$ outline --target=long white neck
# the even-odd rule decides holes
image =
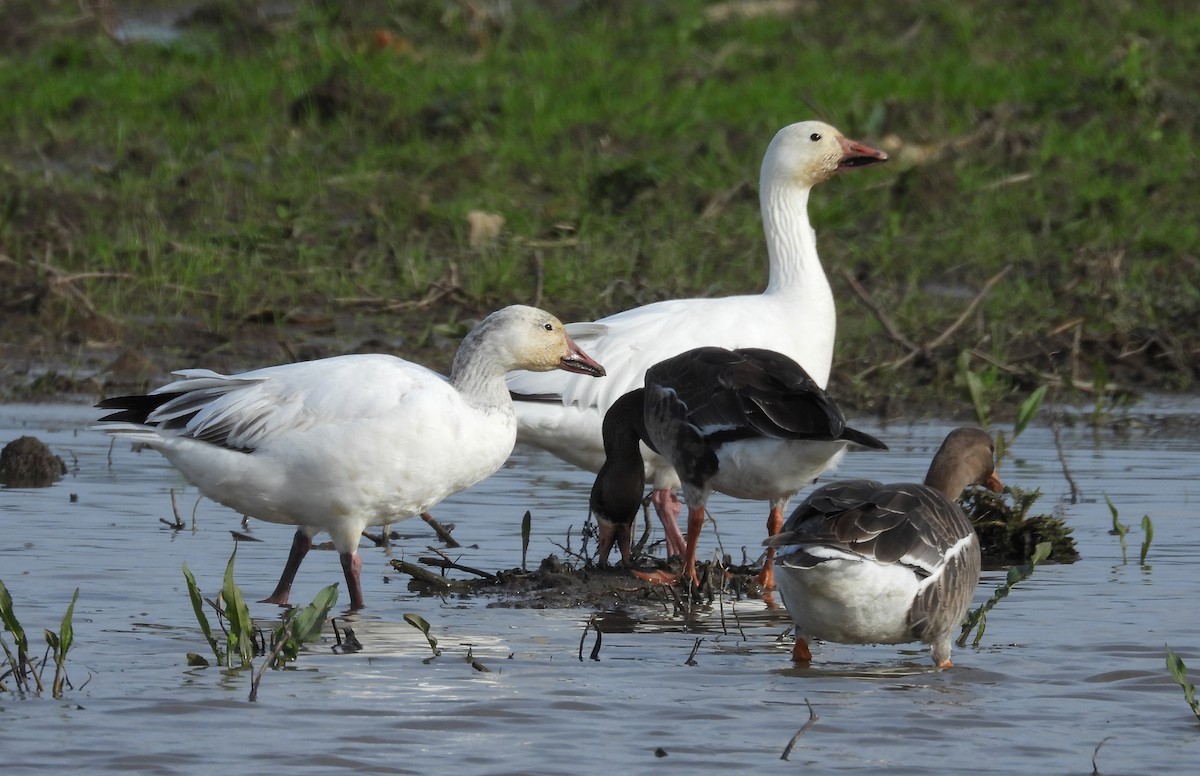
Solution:
[[[830,372],[836,329],[836,312],[833,293],[817,252],[815,234],[810,224],[807,211],[810,188],[785,180],[766,178],[760,185],[760,205],[769,258],[769,279],[764,295],[785,304],[804,330],[795,344],[795,351],[787,354],[801,363],[819,385],[825,386]]]
[[[790,182],[764,181],[760,191],[760,205],[770,264],[767,294],[801,295],[815,299],[826,295],[832,305],[832,294],[817,252],[815,234],[810,224],[807,211],[810,189]]]

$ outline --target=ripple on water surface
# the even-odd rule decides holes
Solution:
[[[73,686],[61,702],[0,692],[0,743],[6,774],[57,771],[85,763],[89,772],[169,774],[354,771],[578,774],[582,768],[643,772],[660,764],[680,773],[855,771],[873,768],[899,772],[1087,772],[1095,750],[1100,773],[1188,772],[1200,758],[1200,728],[1165,669],[1163,644],[1170,644],[1200,678],[1200,576],[1195,571],[1200,435],[1171,432],[1195,422],[1200,404],[1153,402],[1122,432],[1064,427],[1062,461],[1050,429],[1036,425],[1021,436],[1001,471],[1006,482],[1042,490],[1041,511],[1060,509],[1073,529],[1083,560],[1071,566],[1042,566],[992,611],[980,646],[955,649],[955,668],[936,672],[917,646],[814,645],[815,663],[803,669],[790,665],[786,617],[756,601],[725,601],[688,629],[662,608],[606,612],[598,661],[588,659],[596,635],[583,629],[592,611],[489,608],[487,600],[419,597],[389,568],[387,551],[363,546],[366,610],[343,618],[365,647],[360,653],[334,654],[331,631],[291,669],[266,675],[256,704],[247,702],[249,675],[186,667],[185,654],[207,650],[193,617],[180,569],[186,562],[208,595],[218,589],[240,519],[196,494],[156,453],[134,451],[86,429],[97,413],[86,407],[0,405],[0,442],[31,433],[49,444],[71,467],[66,479],[49,489],[0,491],[0,570],[25,629],[56,628],[76,586],[81,589],[68,669]],[[497,476],[439,506],[438,518],[457,524],[460,562],[483,569],[509,568],[519,563],[521,514],[534,515],[530,559],[560,551],[569,530],[577,547],[591,476],[523,448]],[[891,444],[892,453],[848,455],[838,475],[918,480],[949,425],[945,423],[857,424]],[[249,599],[271,591],[290,543],[291,529],[251,521],[248,531],[262,542],[239,544],[236,577]],[[764,524],[761,505],[714,497],[710,505],[719,529],[702,537],[702,552],[711,552],[719,536],[726,551],[757,553]],[[342,575],[334,552],[315,552],[304,563],[293,596],[303,602]],[[424,525],[408,523],[391,557],[425,552]],[[434,657],[425,637],[402,619],[410,611],[428,619],[442,655]],[[1144,567],[1137,563],[1143,514],[1152,516],[1155,535]],[[1131,529],[1124,563],[1105,495]],[[778,759],[786,743],[809,719],[809,702],[819,719],[800,736],[787,763]],[[1003,580],[1002,572],[987,572],[976,596],[982,603]],[[158,521],[172,516],[171,488],[187,528],[172,532]],[[251,603],[253,615],[268,622],[279,617],[274,607]],[[1063,460],[1081,496],[1071,505]]]

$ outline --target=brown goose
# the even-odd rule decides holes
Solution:
[[[769,500],[768,536],[779,531],[788,499],[834,465],[852,443],[872,449],[887,449],[881,441],[847,426],[841,410],[794,360],[771,350],[706,347],[691,350],[652,366],[646,373],[645,386],[621,396],[607,413],[603,429],[606,458],[592,489],[591,508],[599,523],[601,562],[605,562],[614,540],[628,562],[629,534],[644,490],[645,476],[638,441],[642,441],[663,457],[680,476],[689,513],[683,573],[696,583],[695,557],[707,500],[713,489],[738,498]],[[770,549],[760,580],[767,589],[773,587],[772,561],[775,550]],[[654,581],[675,582],[678,576],[660,573],[644,576]]]
[[[812,656],[806,640],[814,638],[841,643],[902,643],[915,641],[930,644],[933,660],[940,667],[951,666],[951,634],[960,624],[970,604],[979,578],[981,561],[978,536],[956,501],[966,486],[977,483],[997,492],[1003,487],[994,470],[992,437],[977,428],[961,428],[951,431],[934,457],[923,484],[884,484],[868,480],[840,481],[821,487],[796,508],[781,531],[765,543],[781,550],[777,560],[779,590],[796,627],[795,662],[810,662]]]

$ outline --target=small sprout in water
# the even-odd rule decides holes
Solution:
[[[1186,667],[1182,660],[1172,651],[1170,647],[1166,645],[1166,665],[1173,679],[1183,690],[1185,699],[1195,716],[1200,720],[1200,702],[1196,698],[1196,686],[1187,679]]]
[[[1127,564],[1127,548],[1126,535],[1130,529],[1129,526],[1120,523],[1118,517],[1118,511],[1109,497],[1105,494],[1105,499],[1111,513],[1113,526],[1109,533],[1118,536],[1122,554],[1122,562]]]
[[[1142,521],[1142,527],[1144,536],[1140,554],[1139,565],[1145,566],[1148,552],[1154,536],[1153,525],[1149,514],[1143,516]]]
[[[409,613],[404,615],[404,620],[424,634],[435,657],[440,656],[441,652],[437,646],[438,640],[430,634],[430,624],[423,618],[416,614]]]
[[[48,649],[39,664],[28,656],[30,646],[27,635],[16,616],[11,596],[6,586],[0,580],[0,623],[13,638],[16,654],[1,637],[0,646],[4,654],[4,663],[0,665],[0,691],[9,691],[4,679],[11,679],[18,692],[26,693],[35,692],[39,694],[44,690],[42,675],[51,656],[55,665],[55,674],[51,684],[52,696],[56,699],[62,699],[64,686],[70,685],[65,668],[66,657],[73,643],[73,611],[79,596],[79,588],[76,589],[61,622],[59,633],[44,628],[43,633]]]

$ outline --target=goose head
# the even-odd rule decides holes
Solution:
[[[606,375],[603,367],[586,354],[567,334],[564,326],[559,319],[544,310],[524,305],[512,305],[490,314],[470,332],[460,348],[452,372],[480,351],[488,352],[492,360],[508,371],[519,369],[534,371],[550,371],[556,369],[598,377]]]
[[[886,153],[845,137],[840,131],[828,124],[817,121],[804,121],[787,126],[779,130],[769,145],[762,164],[761,184],[787,184],[796,185],[806,189],[828,179],[840,171],[878,164],[889,160]]]
[[[599,562],[601,566],[607,565],[609,555],[614,543],[618,547],[624,564],[628,566],[631,560],[632,532],[642,500],[646,479],[639,443],[646,436],[644,418],[644,389],[639,388],[625,394],[612,404],[604,417],[602,431],[606,459],[599,471],[590,492],[589,507],[592,515],[597,519]]]
[[[961,427],[950,432],[935,455],[925,479],[925,484],[938,490],[952,500],[957,500],[967,485],[980,485],[994,492],[1000,492],[1004,487],[995,471],[994,458],[994,443],[989,434],[979,428]]]

